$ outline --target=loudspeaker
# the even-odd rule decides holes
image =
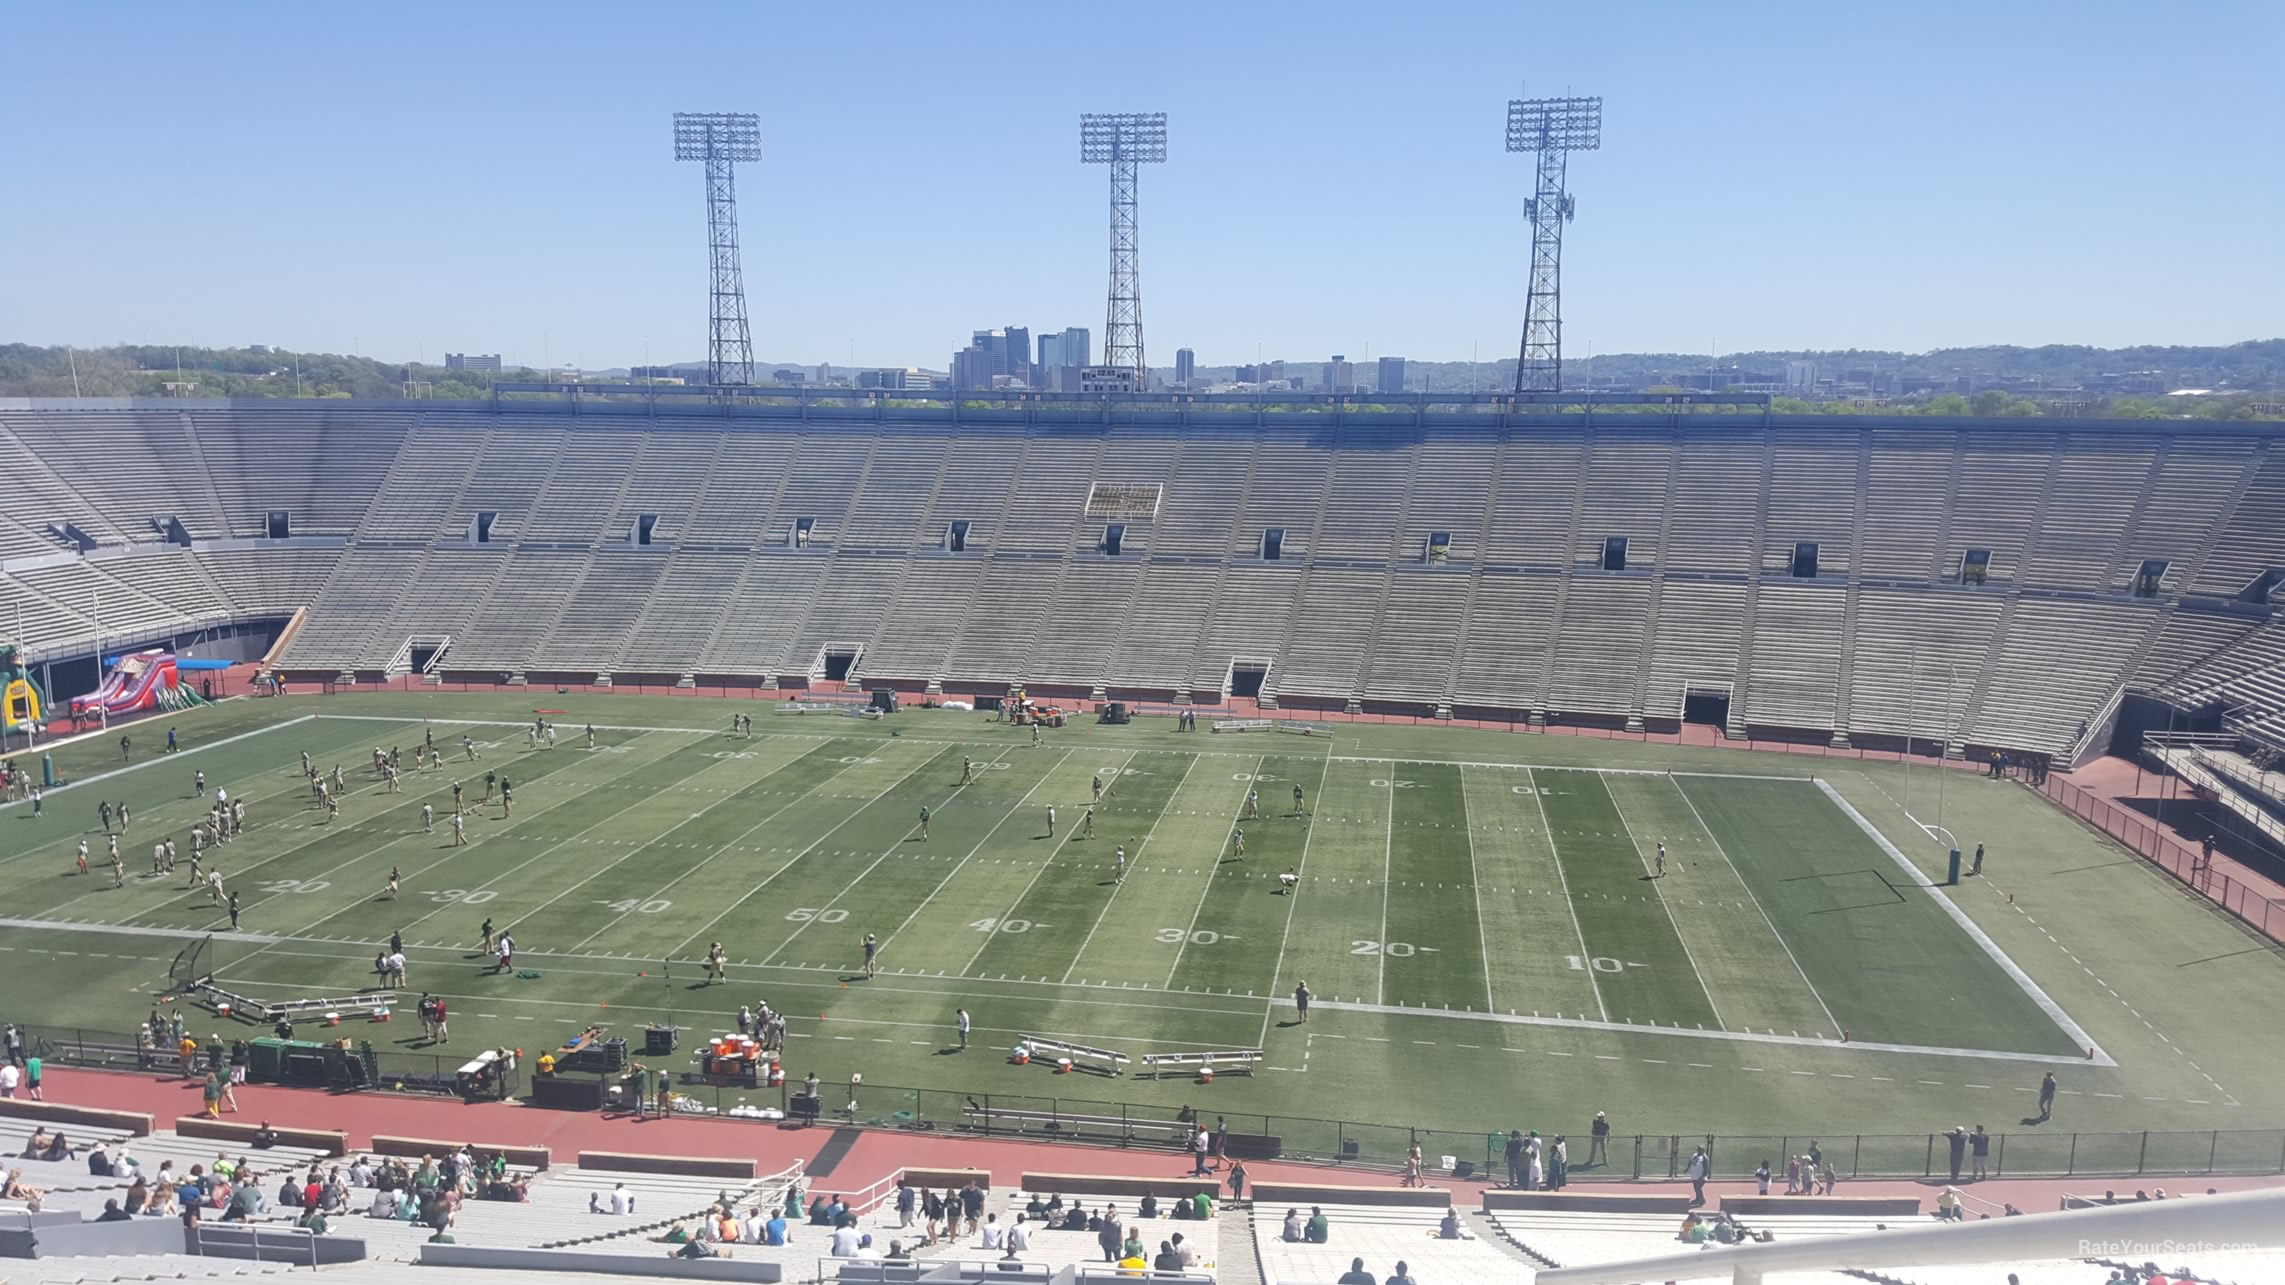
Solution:
[[[810,1121],[816,1121],[821,1113],[821,1104],[818,1096],[806,1094],[795,1094],[789,1100],[789,1112],[792,1117]]]
[[[1359,1142],[1355,1139],[1343,1139],[1341,1146],[1341,1159],[1346,1160],[1353,1160],[1358,1158],[1360,1150]]]
[[[1468,1160],[1458,1160],[1450,1173],[1453,1178],[1462,1180],[1469,1179],[1473,1174],[1475,1167],[1473,1162]]]
[[[1112,701],[1104,707],[1101,721],[1107,724],[1119,725],[1128,723],[1131,717],[1128,704],[1122,701]]]
[[[871,692],[871,707],[886,713],[895,713],[898,709],[898,700],[897,693],[890,689],[877,689]]]
[[[644,1052],[645,1056],[655,1057],[669,1055],[675,1051],[678,1041],[678,1031],[675,1027],[647,1026],[645,1030]]]

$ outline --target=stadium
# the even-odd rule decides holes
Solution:
[[[1218,1279],[1331,1280],[1349,1253],[1280,1243],[1286,1205],[1331,1207],[1351,1233],[1451,1272],[1505,1279],[1658,1253],[1699,1176],[1750,1194],[1757,1168],[1813,1153],[1839,1195],[1722,1198],[1781,1241],[1871,1235],[1959,1177],[1958,1128],[1994,1181],[2073,1179],[1992,1193],[1988,1206],[2124,1187],[2212,1188],[2285,1170],[2278,1064],[2277,750],[2285,747],[2285,455],[2280,424],[1777,416],[1763,398],[1475,398],[679,397],[554,387],[472,403],[18,401],[0,406],[0,446],[15,493],[0,544],[18,628],[9,700],[15,781],[0,851],[9,1018],[73,1104],[0,1116],[11,1147],[50,1126],[188,1162],[276,1120],[294,1163],[466,1137],[546,1168],[515,1214],[465,1205],[451,1248],[342,1218],[368,1257],[493,1270],[631,1271],[668,1225],[595,1230],[580,1204],[630,1176],[689,1222],[723,1190],[736,1206],[846,1184],[872,1227],[894,1226],[896,1181],[1088,1200],[1187,1193],[1191,1127],[1255,1170],[1256,1204],[1220,1212]],[[201,1121],[199,1075],[170,1075],[182,1040],[248,1047],[247,1111]],[[1568,1143],[1556,1191],[1507,1191],[1509,1130]],[[817,1279],[824,1239],[696,1267]],[[52,1210],[96,1212],[117,1191],[27,1160]],[[2275,1259],[2214,1253],[2209,1279],[2267,1279]],[[1982,1261],[2086,1258],[2026,1239]],[[1416,1243],[1457,1202],[1470,1237]],[[1863,1268],[1915,1276],[1861,1237]],[[449,1050],[419,1004],[450,1008]],[[503,1095],[557,1111],[458,1105]]]

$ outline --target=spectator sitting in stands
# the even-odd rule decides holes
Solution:
[[[667,1256],[671,1259],[704,1259],[718,1256],[727,1256],[728,1250],[719,1250],[702,1240],[690,1239],[677,1249],[669,1251]]]
[[[1283,1223],[1281,1239],[1289,1243],[1302,1242],[1305,1238],[1305,1226],[1297,1209],[1289,1209]]]
[[[1061,1225],[1063,1230],[1084,1231],[1089,1229],[1093,1221],[1085,1211],[1081,1202],[1074,1201],[1066,1212]]]
[[[1329,1222],[1320,1207],[1312,1207],[1312,1215],[1305,1228],[1305,1239],[1308,1243],[1321,1244],[1329,1243]]]
[[[860,1235],[854,1226],[844,1225],[837,1228],[833,1233],[830,1250],[831,1257],[839,1258],[856,1258],[860,1242]]]
[[[1139,1217],[1147,1219],[1154,1219],[1158,1217],[1158,1203],[1154,1194],[1146,1190],[1141,1199],[1139,1207]]]
[[[1170,1244],[1184,1269],[1197,1265],[1199,1257],[1194,1247],[1186,1242],[1182,1234],[1178,1232],[1172,1235]]]
[[[296,1221],[296,1226],[318,1235],[326,1234],[328,1225],[327,1218],[321,1210],[311,1207]]]
[[[1455,1207],[1448,1209],[1439,1226],[1438,1235],[1440,1239],[1455,1240],[1463,1238],[1461,1223]]]
[[[35,1131],[20,1154],[20,1158],[47,1159],[46,1152],[51,1145],[51,1137],[43,1127],[36,1127]]]
[[[892,1240],[884,1257],[884,1261],[895,1262],[907,1262],[911,1261],[909,1253],[900,1240]]]
[[[519,1203],[528,1201],[528,1190],[529,1180],[524,1178],[496,1179],[487,1183],[481,1193],[480,1198],[488,1201],[515,1202]]]
[[[375,1189],[375,1195],[369,1210],[369,1216],[374,1218],[393,1219],[396,1215],[399,1194],[391,1188],[382,1187]],[[591,1209],[593,1208],[591,1196]]]
[[[258,1149],[269,1149],[278,1145],[280,1136],[266,1119],[259,1127],[252,1140],[252,1146]]]
[[[1383,1285],[1417,1285],[1410,1275],[1407,1262],[1400,1260],[1396,1264],[1393,1272],[1384,1280]]]
[[[1048,1212],[1050,1207],[1038,1194],[1034,1193],[1026,1204],[1024,1212],[1029,1215],[1036,1218],[1044,1215]]]
[[[131,1215],[121,1209],[118,1199],[114,1198],[106,1200],[103,1211],[94,1221],[101,1222],[131,1221]]]
[[[1152,1262],[1152,1270],[1160,1272],[1180,1272],[1186,1267],[1180,1256],[1175,1250],[1171,1241],[1161,1243],[1160,1251]]]
[[[832,1226],[832,1221],[827,1212],[827,1205],[824,1196],[813,1196],[807,1215],[808,1224],[818,1226]]]
[[[1364,1260],[1360,1257],[1353,1259],[1351,1268],[1337,1279],[1336,1285],[1378,1285],[1375,1277],[1365,1270]]]

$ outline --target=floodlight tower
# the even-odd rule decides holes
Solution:
[[[1110,268],[1103,366],[1131,371],[1137,392],[1149,387],[1143,336],[1138,273],[1137,192],[1138,166],[1143,163],[1163,163],[1167,158],[1166,113],[1083,114],[1081,118],[1081,162],[1107,164],[1110,171]]]
[[[705,162],[711,271],[709,382],[717,386],[745,386],[753,383],[753,360],[738,242],[733,164],[760,160],[758,115],[739,113],[675,113],[673,119],[675,160]]]
[[[1568,97],[1509,101],[1505,144],[1508,152],[1537,154],[1536,194],[1525,205],[1532,227],[1532,250],[1526,312],[1516,383],[1517,393],[1561,390],[1560,256],[1563,226],[1574,217],[1574,202],[1565,189],[1566,162],[1569,152],[1600,149],[1601,97]]]

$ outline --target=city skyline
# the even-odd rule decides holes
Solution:
[[[23,197],[0,208],[0,342],[274,344],[435,364],[449,351],[499,353],[509,366],[598,368],[691,361],[706,351],[704,203],[656,140],[671,110],[754,111],[762,153],[740,178],[747,284],[757,358],[862,368],[937,364],[983,316],[1102,325],[1102,177],[1071,155],[1066,111],[1165,108],[1180,123],[1181,159],[1146,175],[1144,245],[1154,349],[1195,348],[1201,368],[1271,358],[1495,362],[1513,354],[1522,324],[1529,170],[1500,153],[1499,113],[1509,97],[1588,90],[1608,97],[1610,146],[1577,161],[1565,287],[1566,359],[1613,352],[1783,351],[1848,345],[1909,351],[1993,343],[2224,343],[2274,334],[2285,263],[2257,249],[2285,215],[2285,179],[2254,163],[2282,95],[2264,63],[2285,36],[2285,11],[2224,2],[2171,26],[2125,10],[1924,6],[1902,25],[1879,13],[1754,6],[1740,13],[1661,10],[1662,43],[1690,56],[1643,58],[1634,16],[1451,5],[1395,25],[1367,6],[1166,7],[1119,60],[1073,58],[1082,35],[1039,24],[920,51],[870,39],[860,15],[819,8],[795,18],[721,7],[717,25],[756,38],[797,21],[808,47],[862,50],[855,75],[841,58],[781,60],[765,78],[693,92],[685,48],[630,48],[582,18],[611,10],[507,5],[454,13],[453,42],[419,19],[378,29],[344,12],[274,9],[281,21],[218,25],[167,8],[27,11],[13,27],[23,70],[1,88]],[[1030,121],[1007,148],[978,155],[925,124],[955,109]],[[2155,154],[2190,192],[2153,225],[2130,213],[2133,169]],[[888,150],[932,169],[925,203],[848,164]],[[537,197],[529,171],[549,159],[611,176]],[[2155,255],[2166,270],[2129,279],[2120,265]]]

